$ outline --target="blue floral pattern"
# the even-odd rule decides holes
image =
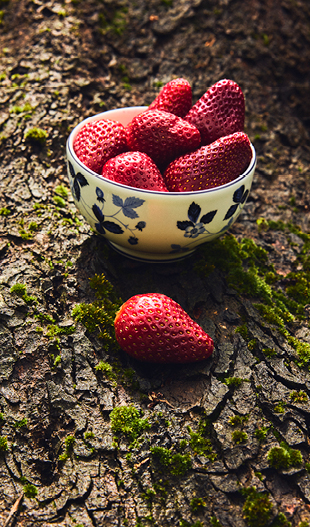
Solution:
[[[245,190],[245,186],[241,185],[234,193],[232,199],[233,203],[225,214],[224,221],[229,220],[227,224],[218,232],[211,232],[204,226],[211,223],[218,211],[214,210],[208,212],[200,217],[201,211],[201,207],[193,201],[188,210],[188,219],[183,221],[177,221],[177,228],[184,231],[184,237],[194,239],[203,234],[203,238],[206,239],[226,232],[234,221],[234,216],[237,210],[243,207],[247,199],[250,190]],[[172,253],[179,252],[183,252],[191,250],[192,241],[190,241],[185,245],[171,244]]]
[[[72,162],[68,161],[68,170],[71,192],[81,213],[99,235],[105,235],[109,233],[119,235],[128,233],[127,243],[133,247],[139,244],[138,233],[143,231],[147,226],[146,222],[140,219],[137,211],[146,201],[137,196],[130,196],[123,199],[116,194],[108,195],[109,200],[112,199],[112,212],[108,215],[104,213],[106,201],[103,191],[98,185],[95,189],[93,201],[93,205],[89,205],[89,193],[92,189],[88,188],[87,201],[83,197],[83,189],[90,186],[87,179],[81,172],[75,172]],[[243,207],[249,195],[249,191],[243,183],[232,195],[232,203],[229,207],[223,219],[219,218],[220,212],[216,210],[202,211],[201,206],[194,201],[190,205],[187,212],[187,218],[176,222],[176,228],[184,233],[185,244],[171,244],[171,253],[177,253],[191,251],[197,244],[197,238],[203,242],[216,237],[226,232],[234,222],[240,211]],[[224,226],[217,231],[215,225],[224,221]],[[216,224],[211,225],[216,217]],[[108,211],[111,212],[111,206]]]
[[[84,175],[79,172],[75,173],[74,167],[69,160],[68,165],[70,177],[70,185],[71,191],[75,200],[83,205],[85,220],[91,220],[94,225],[97,232],[102,235],[105,235],[107,231],[114,234],[122,234],[126,231],[130,231],[130,235],[127,241],[131,245],[137,245],[139,240],[135,235],[136,231],[142,231],[146,226],[146,222],[142,221],[138,221],[134,227],[130,227],[129,224],[121,220],[119,214],[122,213],[125,218],[134,219],[140,218],[135,209],[143,205],[146,200],[132,196],[128,197],[124,200],[116,194],[112,194],[112,202],[117,209],[114,214],[106,216],[103,211],[105,202],[104,193],[98,186],[95,190],[96,196],[95,198],[98,203],[94,203],[91,207],[83,200],[82,196],[81,189],[89,184]]]

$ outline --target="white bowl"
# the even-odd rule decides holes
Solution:
[[[139,113],[148,108],[141,106],[117,109],[101,113],[84,120],[75,127],[68,138],[66,149],[70,187],[77,208],[95,232],[105,237],[116,250],[130,258],[149,261],[174,261],[189,255],[201,244],[211,241],[225,233],[237,219],[245,203],[250,191],[256,164],[255,150],[252,144],[252,159],[246,171],[233,181],[223,186],[196,192],[162,192],[139,189],[112,182],[89,169],[78,159],[73,148],[73,143],[77,133],[86,123],[101,119],[114,120],[126,125]]]

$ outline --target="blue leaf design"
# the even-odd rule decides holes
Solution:
[[[201,207],[197,204],[194,202],[193,201],[188,210],[188,217],[191,222],[196,223],[199,217],[201,211]]]
[[[225,220],[232,217],[236,210],[237,210],[238,206],[237,203],[236,205],[232,205],[227,212],[224,219]]]
[[[101,224],[100,223],[96,223],[95,226],[96,229],[98,233],[103,235],[105,234],[105,230]]]
[[[102,190],[98,187],[96,187],[96,191],[97,199],[98,201],[103,203],[105,201],[104,196],[104,194]]]
[[[135,208],[139,207],[146,201],[136,197],[129,197],[127,198],[126,198],[124,203],[124,207]]]
[[[139,216],[132,208],[123,206],[122,211],[124,215],[125,216],[131,218],[131,219],[138,218]]]
[[[72,164],[69,160],[68,162],[69,170],[72,177],[73,179],[75,176],[75,172]]]
[[[128,241],[131,245],[135,245],[138,244],[138,238],[131,236],[128,240]]]
[[[80,187],[76,178],[74,178],[73,187],[74,194],[77,201],[79,201],[81,196],[81,194]]]
[[[234,192],[233,197],[233,201],[236,203],[240,203],[242,199],[243,194],[245,189],[245,186],[243,185],[240,187]]]
[[[217,210],[213,210],[215,211],[211,211],[201,217],[200,222],[204,224],[206,224],[210,223],[213,219],[217,212]]]
[[[89,185],[88,181],[87,180],[84,175],[79,172],[75,175],[76,179],[82,188],[83,187]]]
[[[121,198],[118,196],[114,194],[112,196],[112,200],[113,204],[119,207],[123,207],[123,202],[122,198]]]
[[[177,221],[177,227],[181,230],[186,230],[186,228],[190,227],[194,227],[194,223],[190,221],[186,220],[184,221]]]
[[[246,201],[249,194],[249,190],[245,190],[247,191],[243,194],[241,201],[241,202],[243,205]]]
[[[104,216],[101,210],[98,206],[99,205],[94,204],[92,207],[92,210],[95,216],[100,223],[102,223],[104,220]]]
[[[122,228],[117,224],[113,222],[108,221],[104,221],[102,224],[105,229],[110,232],[116,234],[121,234],[124,232]]]

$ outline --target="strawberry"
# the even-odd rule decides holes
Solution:
[[[128,150],[125,127],[120,123],[115,121],[103,120],[94,121],[84,125],[78,133],[74,141],[73,146],[75,152],[78,157],[85,165],[96,173],[100,174],[104,164],[108,159]]]
[[[132,119],[127,128],[127,140],[130,150],[143,152],[150,156],[153,160],[160,168],[164,167],[171,161],[177,157],[190,151],[194,150],[200,146],[200,134],[197,128],[176,115],[164,111],[156,110],[146,110]]]
[[[175,301],[163,294],[151,293],[147,294],[139,294],[132,297],[123,304],[116,315],[114,323],[116,338],[121,348],[134,358],[144,361],[158,363],[185,363],[199,361],[207,358],[212,354],[214,346],[213,340],[203,330]]]
[[[164,182],[162,175],[157,167],[150,157],[143,153],[139,152],[125,152],[107,161],[102,170],[102,176],[110,180],[133,187],[158,191],[166,192],[168,191]]]
[[[201,136],[201,144],[204,145],[210,144],[220,137],[232,134],[232,133],[244,130],[245,108],[244,96],[242,90],[234,81],[227,79],[223,79],[214,84],[193,106],[184,118],[185,120],[194,125],[199,129]]]
[[[162,89],[156,98],[149,107],[149,109],[155,109],[169,112],[180,117],[184,117],[188,112],[192,105],[192,90],[188,80],[181,78],[177,78],[167,83]]]
[[[209,145],[201,147],[197,150],[180,157],[169,164],[164,174],[164,179],[169,191],[178,192],[203,190],[223,185],[235,179],[245,171],[251,161],[252,155],[252,151],[250,141],[247,135],[243,132],[237,132],[228,136],[222,137]]]

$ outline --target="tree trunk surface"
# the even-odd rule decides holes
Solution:
[[[42,527],[156,527],[225,527],[310,526],[310,451],[309,447],[310,339],[309,122],[310,5],[308,0],[81,0],[58,2],[54,0],[0,0],[0,171],[0,524],[5,526]],[[76,209],[69,186],[65,150],[68,134],[83,118],[114,108],[150,104],[167,81],[184,76],[192,86],[195,103],[212,84],[225,77],[238,82],[246,96],[246,131],[257,151],[257,166],[250,196],[236,224],[219,240],[207,243],[179,263],[145,263],[131,260],[115,252],[102,237],[94,233]],[[161,292],[174,299],[215,341],[215,351],[210,359],[190,365],[146,365],[129,357],[104,337],[118,305],[137,293]]]

